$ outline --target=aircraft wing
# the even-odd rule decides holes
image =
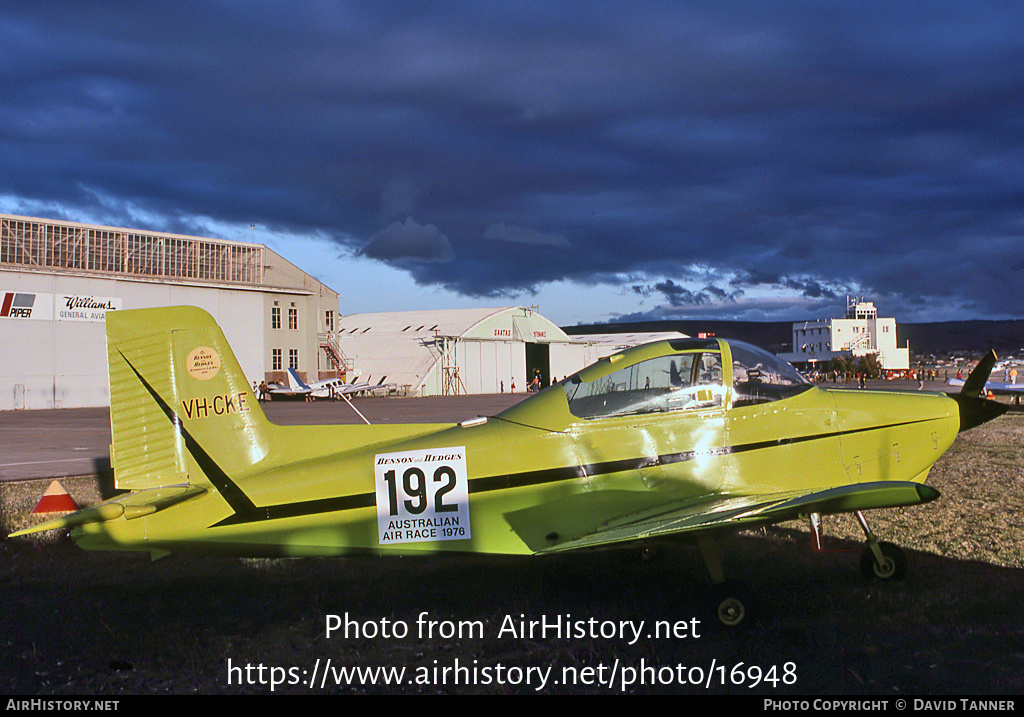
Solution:
[[[921,483],[900,481],[884,481],[843,486],[814,491],[794,491],[755,495],[719,495],[661,506],[650,510],[623,516],[582,535],[568,536],[552,544],[549,536],[531,535],[529,516],[522,513],[508,517],[510,524],[531,548],[541,553],[560,552],[707,531],[730,531],[791,520],[810,513],[828,514],[925,503],[939,497],[939,491]]]
[[[343,394],[356,393],[362,391],[368,390],[373,387],[368,383],[363,382],[359,383],[342,384],[338,387],[337,392]]]
[[[310,394],[312,390],[293,390],[286,388],[280,388],[278,389],[270,388],[269,393],[271,398],[278,397],[289,397],[306,396]]]
[[[1002,394],[1013,395],[1020,394],[1024,394],[1024,383],[1018,384],[988,381],[984,386],[984,390],[997,395]],[[966,382],[961,379],[948,379],[947,384],[953,386],[963,386]]]
[[[990,391],[994,394],[1020,394],[1024,393],[1024,384],[1016,384],[1000,382],[988,382],[985,387],[986,391]]]
[[[287,385],[275,384],[269,384],[268,388],[271,399],[275,397],[284,398],[303,396],[309,395],[313,390],[300,379],[294,369],[290,368],[286,372],[288,379]]]

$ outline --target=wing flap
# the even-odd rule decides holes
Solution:
[[[712,530],[733,530],[791,520],[810,513],[830,514],[889,507],[917,505],[939,497],[938,491],[921,483],[906,481],[884,481],[846,486],[816,491],[795,491],[758,495],[717,495],[697,501],[665,505],[656,510],[627,516],[609,522],[588,534],[569,538],[538,550],[539,553],[560,552]]]

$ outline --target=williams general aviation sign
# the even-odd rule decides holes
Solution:
[[[107,311],[123,309],[123,300],[119,298],[78,295],[52,294],[6,291],[0,289],[0,319],[104,322]]]

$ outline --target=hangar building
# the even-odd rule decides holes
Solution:
[[[572,373],[599,358],[594,342],[574,340],[534,308],[506,307],[497,308],[355,314],[342,317],[339,328],[339,346],[353,363],[360,380],[373,384],[394,384],[400,392],[421,396],[511,392],[523,392],[537,371],[543,387]]]
[[[104,318],[107,311],[177,305],[195,305],[208,311],[218,321],[250,381],[280,380],[290,365],[308,377],[334,376],[348,368],[334,338],[339,294],[262,245],[173,234],[0,214],[0,410],[108,406]]]
[[[355,367],[359,382],[392,387],[399,393],[418,396],[524,392],[535,374],[539,373],[542,388],[573,373],[601,358],[629,346],[660,339],[683,337],[679,333],[646,334],[570,335],[539,313],[537,306],[354,314],[339,319],[338,345]]]

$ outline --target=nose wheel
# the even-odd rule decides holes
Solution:
[[[862,513],[858,511],[856,515],[866,536],[867,546],[862,554],[860,562],[860,569],[865,578],[870,579],[874,578],[885,581],[898,580],[904,577],[908,565],[903,551],[897,546],[891,543],[878,541],[868,525]]]
[[[906,559],[902,550],[896,545],[886,542],[876,542],[873,546],[869,545],[862,554],[860,562],[860,569],[865,578],[870,579],[874,578],[886,581],[902,579],[906,572]]]

